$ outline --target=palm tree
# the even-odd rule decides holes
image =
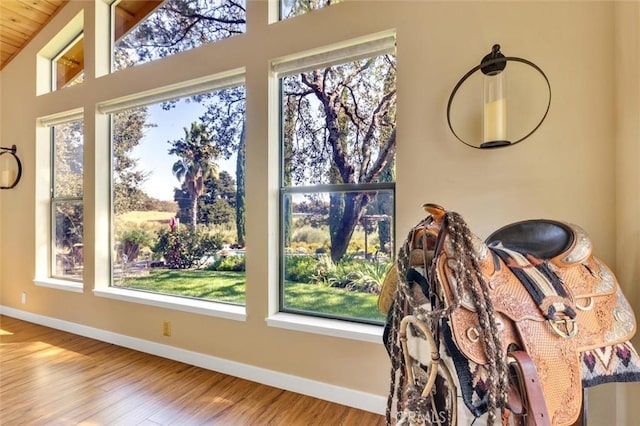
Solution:
[[[193,122],[190,129],[183,128],[185,133],[184,138],[170,142],[172,146],[169,151],[169,154],[176,155],[181,158],[173,164],[172,171],[178,180],[183,182],[183,188],[188,192],[191,202],[191,211],[192,215],[191,222],[194,230],[197,222],[197,214],[198,198],[204,193],[205,187],[205,181],[212,176],[217,177],[218,171],[215,161],[219,157],[219,152],[215,145],[211,136],[207,130],[201,123]]]

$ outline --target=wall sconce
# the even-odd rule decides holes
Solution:
[[[4,147],[0,147],[0,189],[10,189],[15,187],[21,179],[22,171],[22,165],[20,160],[16,154],[17,150],[16,145],[12,145],[10,148]]]
[[[470,147],[482,149],[490,149],[515,145],[527,138],[537,130],[547,116],[551,101],[551,87],[547,77],[537,65],[525,59],[514,57],[506,57],[501,53],[499,44],[495,44],[492,48],[490,53],[484,56],[479,64],[466,73],[455,86],[449,98],[447,109],[447,120],[450,130],[459,141]],[[509,61],[522,63],[532,68],[543,77],[548,93],[548,98],[544,112],[539,120],[532,130],[515,140],[510,140],[508,133],[507,109],[507,65]],[[473,115],[483,114],[481,120],[477,120],[482,126],[482,132],[478,132],[478,136],[482,133],[482,141],[478,143],[473,143],[459,135],[454,128],[451,117],[454,98],[463,84],[478,71],[482,72],[483,98],[483,107],[481,111],[477,111],[476,104],[466,106],[473,111],[468,114]],[[473,136],[473,140],[479,139]]]

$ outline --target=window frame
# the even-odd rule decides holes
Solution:
[[[56,127],[74,122],[82,122],[83,132],[83,138],[82,142],[84,155],[84,145],[85,141],[84,126],[84,119],[82,115],[73,114],[66,118],[50,124],[49,133],[49,144],[50,148],[49,163],[49,210],[49,225],[48,248],[49,256],[47,268],[47,276],[51,279],[55,281],[74,283],[83,283],[84,278],[75,278],[59,273],[56,268],[56,233],[57,229],[56,222],[56,208],[59,203],[80,203],[83,210],[83,241],[84,239],[84,222],[85,218],[84,213],[84,157],[83,162],[82,196],[64,196],[56,197],[55,189],[56,185],[56,150],[55,135]],[[84,271],[84,260],[83,262],[83,273]]]
[[[97,103],[97,110],[99,114],[108,115],[108,151],[109,155],[108,168],[109,199],[108,260],[108,287],[101,288],[94,290],[95,294],[100,296],[156,306],[169,307],[179,310],[244,321],[246,317],[246,298],[244,304],[236,304],[213,300],[128,288],[114,285],[113,269],[114,225],[115,215],[114,211],[113,150],[113,115],[117,113],[138,107],[149,106],[166,101],[222,90],[244,84],[246,90],[245,68],[237,68],[231,70],[146,91]]]
[[[379,321],[325,314],[319,312],[298,310],[285,307],[285,234],[285,199],[287,195],[313,193],[381,191],[391,191],[393,195],[393,216],[391,221],[392,229],[391,237],[395,248],[396,208],[396,182],[333,184],[285,186],[285,163],[283,105],[284,94],[282,78],[287,76],[317,68],[326,67],[375,56],[392,53],[396,56],[395,47],[395,32],[388,31],[343,42],[332,46],[273,60],[271,64],[273,78],[277,79],[278,119],[278,218],[277,226],[278,244],[277,313],[271,317],[272,325],[290,328],[287,324],[292,323],[292,318],[299,317],[304,325],[304,318],[310,317],[317,319],[306,325],[323,333],[324,325],[318,326],[314,323],[334,323],[328,328],[334,328],[336,323],[344,323],[352,325],[377,326],[383,325],[383,321]],[[278,318],[286,318],[283,322]],[[395,249],[392,253],[395,258]]]
[[[74,80],[70,80],[63,86],[58,88],[57,81],[58,74],[57,69],[57,61],[63,58],[66,53],[68,53],[81,39],[83,42],[83,65],[80,73],[84,73],[84,54],[85,50],[84,45],[84,30],[82,30],[67,43],[56,55],[51,58],[51,91],[56,91],[68,87],[68,84]]]

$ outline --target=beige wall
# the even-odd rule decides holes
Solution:
[[[640,143],[640,80],[640,2],[624,2],[615,4],[615,44],[616,68],[614,77],[616,98],[615,120],[616,160],[616,188],[617,192],[616,209],[617,226],[616,231],[616,274],[623,286],[625,293],[634,307],[637,314],[640,310],[640,289],[638,285],[640,273],[640,190]],[[619,407],[626,407],[626,411],[619,410],[622,424],[635,424],[640,411],[636,404],[640,383],[617,386]],[[640,337],[637,333],[634,342],[637,349],[640,344]]]
[[[423,214],[420,207],[423,202],[435,202],[462,213],[481,237],[508,221],[539,217],[562,219],[580,224],[591,234],[598,255],[618,269],[627,291],[633,294],[636,310],[640,302],[634,279],[637,275],[638,215],[638,114],[640,107],[637,78],[638,70],[638,8],[636,3],[590,2],[514,2],[350,1],[283,23],[267,26],[267,2],[248,2],[249,31],[245,35],[164,60],[95,79],[95,69],[103,68],[87,47],[86,83],[45,96],[35,96],[35,55],[82,7],[85,11],[86,47],[95,45],[94,2],[72,1],[1,74],[2,94],[0,130],[3,144],[16,143],[26,171],[18,188],[0,193],[0,305],[10,307],[364,392],[386,396],[389,364],[382,345],[266,327],[277,261],[273,251],[275,234],[277,145],[268,136],[268,61],[277,57],[389,29],[396,29],[398,71],[397,226],[399,239]],[[35,121],[36,117],[83,106],[86,118],[92,118],[96,102],[237,67],[246,67],[248,136],[247,291],[247,322],[237,322],[96,297],[90,291],[103,275],[91,248],[103,232],[87,222],[85,291],[81,295],[33,285],[36,223],[34,193],[36,178]],[[529,140],[506,150],[476,151],[457,143],[447,128],[445,110],[452,86],[498,41],[507,55],[528,58],[545,70],[553,89],[552,105],[547,120]],[[99,217],[105,189],[95,175],[104,170],[100,139],[105,137],[100,128],[85,119],[87,176],[87,217]],[[607,386],[589,393],[593,424],[614,424],[611,415],[624,419],[624,386],[612,394]],[[160,335],[160,323],[170,319],[174,335],[168,340]],[[632,67],[625,75],[615,74],[620,60]],[[30,296],[26,306],[19,302],[23,290]],[[616,19],[625,21],[624,29],[616,30]],[[287,37],[288,30],[293,28],[299,36]],[[250,60],[237,53],[251,51]],[[615,82],[629,83],[628,89]]]

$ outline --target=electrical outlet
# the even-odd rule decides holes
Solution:
[[[165,321],[164,323],[163,321],[163,335],[166,336],[171,336],[171,324],[169,321]]]
[[[21,297],[21,302],[22,304],[26,304],[27,302],[27,294],[26,292],[22,292]]]

